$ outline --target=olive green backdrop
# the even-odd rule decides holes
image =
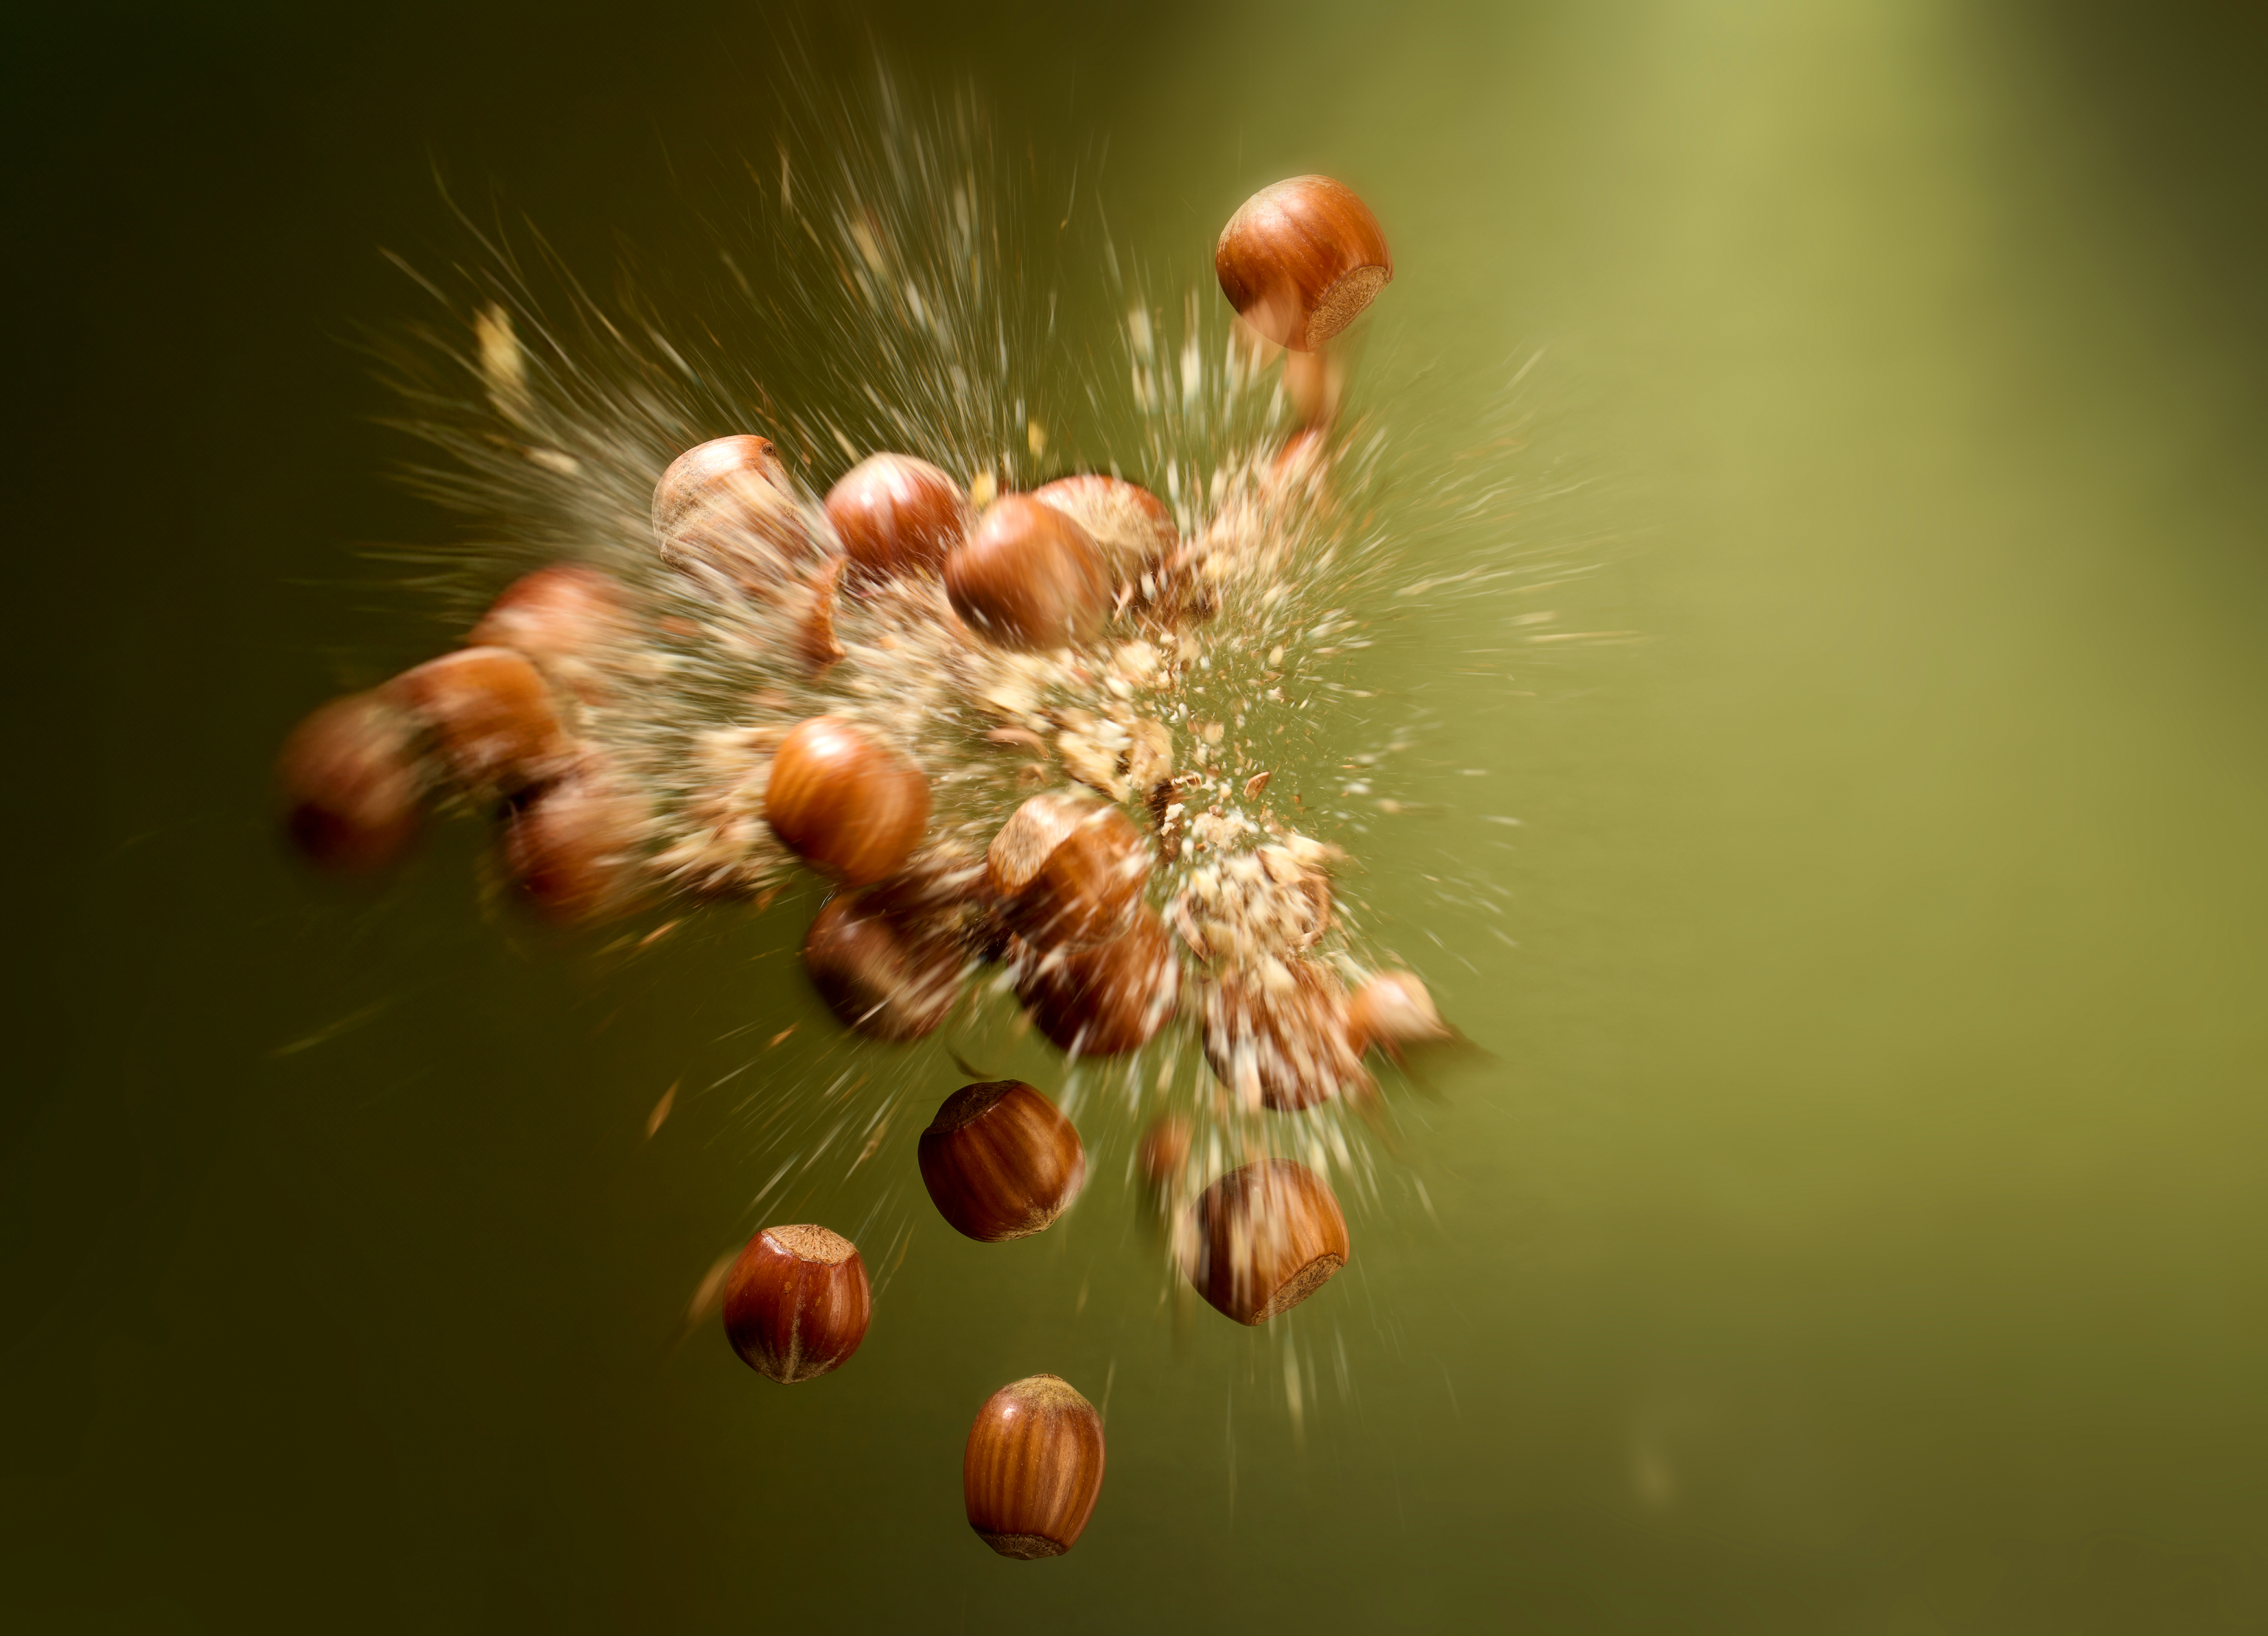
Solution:
[[[1269,1340],[1173,1323],[1154,1253],[1113,1183],[1048,1236],[994,1250],[919,1231],[851,1371],[789,1394],[757,1381],[682,1315],[758,1184],[728,1031],[811,1015],[785,955],[795,919],[721,917],[629,962],[479,911],[475,833],[453,829],[376,899],[311,881],[274,846],[264,808],[268,757],[306,707],[423,654],[446,633],[357,546],[449,533],[384,476],[404,454],[352,338],[423,310],[379,247],[437,263],[462,249],[434,187],[534,219],[578,269],[696,253],[686,203],[771,151],[783,15],[752,6],[87,7],[9,19],[8,895],[16,970],[0,1122],[0,1622],[19,1630],[1421,1629],[1786,1632],[2241,1632],[2268,1625],[2268,974],[2263,959],[2266,524],[2261,37],[2204,10],[2129,22],[2058,5],[1690,1],[1626,5],[878,8],[863,21],[801,17],[809,75],[858,81],[877,42],[916,85],[972,80],[1008,131],[1064,157],[1110,144],[1103,187],[1120,241],[1195,279],[1216,225],[1256,185],[1308,168],[1357,180],[1390,229],[1403,275],[1381,304],[1370,354],[1420,442],[1471,426],[1519,357],[1540,437],[1587,486],[1535,518],[1600,568],[1528,607],[1616,641],[1516,646],[1504,676],[1452,679],[1427,652],[1382,648],[1372,685],[1432,711],[1436,762],[1489,770],[1449,810],[1374,836],[1370,886],[1492,1061],[1410,1109],[1404,1163],[1432,1204],[1367,1224],[1334,1310],[1348,1355],[1293,1426]],[[1110,1476],[1087,1538],[1058,1563],[994,1560],[959,1517],[959,1443],[987,1390],[1041,1367],[1109,1393]],[[1423,880],[1450,856],[1508,894],[1501,920],[1457,912]]]

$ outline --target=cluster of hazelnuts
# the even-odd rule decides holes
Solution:
[[[810,925],[801,953],[813,986],[847,1028],[885,1041],[917,1040],[941,1025],[977,964],[1002,962],[1037,1028],[1066,1052],[1106,1057],[1139,1050],[1181,1009],[1182,968],[1166,921],[1146,899],[1154,849],[1119,802],[1083,789],[1042,791],[1015,807],[979,858],[930,847],[931,785],[916,761],[870,726],[829,710],[777,730],[762,776],[762,821],[772,842],[838,886]],[[1167,628],[1209,614],[1203,556],[1179,542],[1170,509],[1138,484],[1094,473],[1071,476],[976,508],[949,473],[909,454],[877,453],[842,476],[813,514],[766,438],[742,433],[687,450],[659,477],[651,514],[659,561],[696,586],[770,608],[785,665],[814,681],[847,656],[836,631],[843,602],[895,585],[933,586],[962,643],[1016,655],[1081,650],[1127,612]],[[290,832],[311,859],[345,871],[373,870],[399,857],[437,800],[489,804],[501,814],[503,862],[526,901],[555,920],[585,925],[624,913],[666,879],[651,798],[573,725],[585,709],[607,704],[638,636],[630,589],[595,567],[559,564],[514,583],[474,628],[465,647],[313,712],[286,742],[279,764]],[[1208,1061],[1241,1102],[1289,1113],[1315,1105],[1361,1075],[1360,1058],[1447,1036],[1422,985],[1408,973],[1376,973],[1350,993],[1330,968],[1303,953],[1329,918],[1329,888],[1312,869],[1270,857],[1247,871],[1259,890],[1274,871],[1304,927],[1272,951],[1212,971],[1197,1009]],[[1208,1302],[1236,1322],[1259,1325],[1310,1296],[1347,1261],[1346,1221],[1324,1179],[1289,1159],[1267,1158],[1223,1175],[1181,1209],[1191,1132],[1168,1117],[1142,1139],[1143,1172],[1177,1211],[1182,1271]],[[1335,181],[1310,175],[1263,189],[1226,226],[1215,254],[1221,288],[1255,333],[1302,358],[1343,329],[1393,275],[1382,234],[1363,203]],[[1086,1179],[1086,1153],[1072,1122],[1031,1085],[1004,1081],[967,1086],[948,1098],[918,1142],[919,1173],[940,1214],[968,1237],[998,1242],[1042,1232],[1068,1207]],[[1060,1554],[1085,1528],[1103,1474],[1102,1425],[1083,1396],[1042,1374],[1005,1387],[985,1404],[969,1437],[964,1478],[970,1524],[998,1551],[1015,1558]],[[724,1301],[727,1337],[750,1367],[784,1384],[832,1371],[858,1349],[872,1309],[865,1271],[855,1246],[822,1226],[790,1224],[756,1233],[732,1270]],[[1180,940],[1202,957],[1242,933],[1212,932],[1177,908]],[[1134,786],[1158,817],[1177,789],[1169,777]],[[1322,392],[1311,370],[1294,380],[1295,397]]]

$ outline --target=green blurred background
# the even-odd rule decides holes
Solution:
[[[2260,25],[2207,9],[1693,1],[1623,5],[886,8],[850,19],[743,6],[28,7],[5,23],[11,327],[9,893],[18,956],[0,1170],[0,1621],[20,1629],[1405,1629],[1918,1632],[2251,1631],[2268,1625],[2268,970],[2264,970],[2268,462],[2262,460],[2268,105]],[[877,44],[917,87],[972,81],[1006,130],[1068,158],[1108,138],[1113,229],[1158,268],[1199,278],[1214,228],[1253,187],[1308,168],[1354,180],[1389,227],[1400,266],[1370,350],[1420,439],[1485,415],[1501,362],[1547,349],[1524,399],[1586,490],[1538,520],[1602,566],[1552,595],[1553,631],[1635,630],[1643,640],[1529,647],[1466,697],[1413,652],[1381,652],[1375,683],[1443,719],[1428,755],[1491,770],[1457,809],[1377,837],[1371,895],[1439,934],[1436,991],[1496,1057],[1412,1111],[1404,1173],[1432,1203],[1370,1224],[1330,1310],[1350,1380],[1291,1422],[1270,1340],[1172,1322],[1154,1250],[1111,1187],[1043,1238],[993,1250],[919,1231],[852,1371],[790,1394],[755,1380],[706,1327],[678,1344],[693,1286],[753,1221],[744,1085],[695,1094],[747,1053],[722,1036],[811,1013],[785,969],[791,921],[724,919],[625,962],[478,912],[475,834],[453,830],[380,903],[311,881],[276,849],[263,806],[269,757],[297,714],[433,648],[440,627],[355,547],[449,532],[383,475],[404,453],[353,336],[423,309],[379,247],[438,265],[461,247],[432,183],[528,217],[600,284],[623,246],[663,262],[693,242],[686,202],[771,152],[784,27],[821,85],[864,79]],[[1109,1394],[1110,1478],[1087,1538],[1059,1563],[992,1559],[960,1519],[959,1445],[986,1391],[1042,1367]],[[1503,921],[1433,912],[1419,880],[1446,853],[1509,892]]]

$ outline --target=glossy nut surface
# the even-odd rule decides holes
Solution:
[[[523,900],[544,918],[563,925],[585,926],[602,923],[636,908],[644,885],[644,865],[651,814],[648,807],[587,754],[570,772],[518,797],[504,818],[504,854],[506,868]]]
[[[1100,551],[1083,528],[1063,512],[1023,494],[1003,497],[986,510],[965,541],[946,557],[943,581],[955,613],[978,635],[1000,646],[1029,651],[1051,650],[1091,640],[1101,631],[1111,605],[1111,578]]]
[[[1174,1016],[1180,991],[1180,970],[1172,941],[1157,913],[1145,904],[1137,904],[1118,935],[1096,943],[1060,945],[1045,950],[1023,943],[1012,952],[1017,962],[1016,991],[1043,1035],[1060,1049],[1084,1056],[1117,1055],[1140,1049]]]
[[[1118,935],[1141,896],[1152,868],[1145,839],[1119,807],[1069,792],[1049,792],[1024,802],[988,849],[988,867],[1001,898],[1003,917],[1014,932],[1046,952],[1064,944],[1101,941]]]
[[[571,753],[547,682],[528,658],[510,647],[485,646],[462,649],[412,668],[386,685],[386,692],[424,727],[449,774],[460,786],[471,791],[511,793],[557,774]]]
[[[994,1551],[1005,1557],[1026,1559],[1059,1556],[1071,1548],[1086,1526],[1099,1495],[1105,1468],[1105,1441],[1101,1418],[1085,1396],[1055,1374],[1039,1374],[1005,1386],[986,1401],[971,1428],[964,1459],[964,1502],[970,1526]]]
[[[497,597],[467,637],[468,645],[506,647],[518,651],[588,697],[593,664],[608,645],[628,635],[627,593],[620,582],[600,570],[583,564],[562,563],[538,569],[512,582]]]
[[[784,736],[773,755],[764,799],[764,816],[782,843],[812,866],[850,885],[867,884],[889,875],[903,866],[926,826],[931,806],[928,787],[917,767],[862,728],[841,718],[823,716],[804,720]]]
[[[1031,498],[1068,514],[1086,530],[1115,574],[1123,579],[1139,574],[1145,568],[1163,561],[1176,545],[1178,537],[1171,509],[1158,496],[1135,483],[1103,474],[1082,474],[1055,480],[1032,491]]]
[[[836,483],[826,497],[825,509],[850,563],[865,577],[874,578],[939,571],[947,555],[966,534],[972,516],[966,495],[947,472],[908,454],[880,453],[861,461]]]
[[[795,1383],[829,1372],[851,1357],[865,1336],[871,1315],[871,1293],[864,1262],[850,1242],[821,1226],[802,1224],[770,1227],[753,1235],[729,1272],[724,1300],[724,1327],[733,1348],[751,1367],[780,1384]]]
[[[933,1031],[947,1016],[961,991],[964,956],[956,942],[912,916],[888,911],[868,890],[833,897],[814,918],[803,946],[804,969],[815,989],[840,1022],[868,1036],[893,1042],[914,1041]]]
[[[1306,175],[1275,183],[1248,198],[1225,225],[1216,247],[1215,268],[1222,290],[1240,315],[1265,338],[1297,351],[1307,351],[1343,330],[1393,276],[1390,253],[1374,217],[1357,195],[1329,177]]]
[[[997,1242],[1033,1235],[1049,1227],[1075,1198],[1086,1179],[1085,1153],[1076,1129],[1050,1100],[1022,1081],[1004,1080],[971,1084],[948,1097],[919,1139],[917,1157],[924,1184],[941,1214],[959,1232],[980,1242]]]
[[[1256,1326],[1305,1301],[1347,1264],[1350,1246],[1344,1218],[1329,1186],[1314,1172],[1293,1161],[1278,1157],[1243,1167],[1217,1180],[1194,1204],[1184,1269],[1193,1286],[1216,1309],[1239,1323]]]
[[[1207,986],[1202,1005],[1202,1044],[1213,1072],[1244,1105],[1298,1112],[1336,1095],[1343,1087],[1366,1080],[1358,1053],[1350,1042],[1344,988],[1328,969],[1312,961],[1295,958],[1281,965],[1289,980],[1271,983],[1259,969],[1222,970]]]
[[[349,873],[370,873],[393,862],[405,851],[420,829],[424,780],[413,725],[398,706],[379,695],[365,692],[335,700],[313,711],[293,731],[279,751],[276,776],[286,831],[301,853],[322,867]]]

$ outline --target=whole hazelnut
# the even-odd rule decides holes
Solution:
[[[969,1525],[997,1553],[1027,1560],[1057,1556],[1070,1551],[1086,1526],[1099,1495],[1106,1462],[1101,1419],[1087,1399],[1057,1376],[1042,1374],[1005,1385],[986,1401],[971,1428],[964,1460],[964,1498]]]
[[[863,1261],[851,1242],[821,1226],[800,1224],[770,1227],[753,1235],[728,1273],[724,1301],[725,1330],[735,1352],[753,1368],[780,1384],[796,1383],[834,1370],[858,1351],[871,1318],[871,1292]]]
[[[468,645],[504,646],[519,652],[586,701],[600,691],[593,661],[608,645],[628,635],[627,593],[621,583],[602,571],[583,564],[560,562],[523,575],[503,591],[466,638]]]
[[[980,1242],[995,1242],[1029,1236],[1048,1227],[1075,1198],[1086,1178],[1085,1153],[1076,1129],[1050,1100],[1026,1083],[1005,1080],[968,1085],[947,1099],[919,1139],[917,1156],[925,1186],[941,1214],[959,1232]]]
[[[796,580],[821,553],[771,443],[760,436],[740,435],[706,442],[677,457],[657,484],[651,515],[663,562],[681,571],[718,575],[751,594],[767,595]]]
[[[1445,1042],[1454,1037],[1454,1032],[1442,1021],[1424,984],[1411,973],[1398,970],[1376,973],[1358,987],[1348,1005],[1349,1043],[1359,1053],[1374,1043],[1398,1059],[1403,1047]]]
[[[856,725],[836,716],[821,716],[801,722],[783,738],[774,753],[764,797],[764,816],[781,842],[812,866],[850,885],[867,884],[890,875],[906,861],[926,826],[931,806],[928,787],[918,768]]]
[[[1263,335],[1295,351],[1308,351],[1345,328],[1393,276],[1390,253],[1374,217],[1357,195],[1329,176],[1306,175],[1272,184],[1253,195],[1229,218],[1218,240],[1214,264],[1222,290],[1237,312]]]
[[[1145,903],[1136,905],[1119,934],[1098,942],[1062,944],[1042,947],[1022,942],[1014,947],[1017,991],[1041,1031],[1061,1050],[1084,1056],[1121,1055],[1145,1045],[1174,1013],[1180,989],[1180,969],[1169,937],[1158,914]]]
[[[420,825],[425,782],[415,726],[396,704],[378,693],[361,693],[336,699],[313,711],[291,732],[279,752],[276,773],[287,832],[300,851],[318,866],[347,873],[370,873],[395,861],[414,838]]]
[[[710,440],[685,451],[671,462],[658,483],[653,495],[651,520],[656,535],[666,539],[681,523],[696,511],[747,492],[752,484],[761,484],[777,496],[788,497],[792,487],[771,440],[754,434],[739,434]]]
[[[1345,990],[1334,974],[1314,961],[1296,959],[1220,971],[1207,985],[1202,1009],[1202,1044],[1213,1072],[1247,1106],[1260,1105],[1278,1111],[1299,1111],[1336,1095],[1343,1087],[1365,1080],[1359,1056],[1350,1043]]]
[[[931,463],[903,454],[879,453],[857,465],[834,485],[826,497],[825,509],[851,564],[869,579],[938,571],[968,530],[971,513],[967,497],[948,474]]]
[[[468,791],[509,794],[556,775],[571,753],[546,681],[526,655],[508,647],[482,646],[460,649],[407,671],[386,685],[385,693],[425,728],[453,781]]]
[[[571,770],[558,778],[520,793],[506,814],[504,838],[504,862],[522,898],[543,917],[559,925],[580,926],[597,925],[635,908],[644,886],[644,846],[652,817],[648,808],[588,751]]]
[[[958,943],[911,915],[890,912],[869,889],[835,896],[822,908],[810,927],[803,948],[803,965],[814,988],[840,1021],[860,1033],[887,1041],[905,1042],[928,1035],[944,1021],[960,994],[964,959]]]
[[[1071,517],[1088,533],[1113,572],[1122,580],[1130,579],[1166,558],[1178,542],[1173,512],[1156,495],[1135,483],[1103,474],[1081,474],[1054,480],[1032,491],[1031,497]]]
[[[1351,1249],[1344,1218],[1329,1186],[1315,1173],[1293,1161],[1274,1158],[1241,1168],[1219,1179],[1200,1196],[1192,1209],[1193,1229],[1187,1242],[1185,1272],[1202,1296],[1224,1315],[1248,1326],[1262,1323],[1307,1299],[1346,1264]]]
[[[1045,952],[1064,944],[1102,940],[1118,934],[1141,895],[1152,868],[1145,842],[1120,807],[1071,792],[1049,792],[1029,799],[1014,812],[988,849],[988,868],[1007,925]]]
[[[1025,495],[1009,495],[989,506],[965,541],[945,559],[944,582],[954,612],[981,636],[1000,646],[1029,651],[1051,650],[1091,640],[1102,630],[1112,603],[1110,576],[1099,550],[1083,528],[1064,513]]]

